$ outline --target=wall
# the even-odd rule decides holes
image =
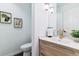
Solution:
[[[57,26],[57,6],[56,8],[57,4],[56,3],[52,3],[52,7],[54,8],[53,14],[52,15],[50,11],[48,14],[48,26],[51,27],[55,28],[56,30]]]
[[[37,55],[35,56],[39,55],[39,46],[38,37],[41,36],[45,36],[45,32],[47,28],[48,24],[48,19],[47,14],[44,9],[43,6],[43,4],[37,3],[39,4],[34,3],[36,4],[32,4],[32,9],[33,7],[32,11],[33,9],[33,17],[32,15],[33,19],[33,23],[31,24],[33,24],[32,29],[33,27],[33,33],[32,38],[33,36],[32,41],[32,46],[33,44],[32,49],[32,54],[33,56]]]
[[[31,42],[31,4],[17,4],[11,3],[13,4],[5,3],[1,3],[0,6],[0,11],[3,11],[12,13],[12,24],[4,24],[0,23],[0,55],[12,55],[21,51],[20,48],[21,45],[25,43]],[[13,27],[13,22],[14,18],[13,20],[14,17],[22,18],[23,20],[23,28],[19,28],[21,29],[17,28],[19,29]]]
[[[56,24],[56,20],[55,22],[56,18],[55,19],[56,16],[54,12],[54,17],[52,14],[51,16],[47,14],[49,13],[46,11],[45,12],[44,4],[42,3],[36,3],[38,4],[34,3],[36,4],[32,4],[32,18],[33,16],[32,21],[32,55],[34,56],[38,56],[39,54],[39,39],[38,41],[39,37],[44,36],[42,37],[46,36],[46,31],[48,26],[54,26],[55,28]]]

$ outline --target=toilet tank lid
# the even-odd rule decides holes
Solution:
[[[23,45],[22,44],[21,48],[30,48],[32,45],[32,43],[27,43]]]

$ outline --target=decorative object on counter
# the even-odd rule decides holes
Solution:
[[[7,12],[0,11],[0,22],[3,23],[10,24],[12,20],[12,14]]]
[[[46,36],[48,37],[52,37],[53,35],[53,27],[47,27]]]
[[[62,39],[64,38],[64,30],[63,29],[59,29],[59,38]]]
[[[71,34],[72,38],[74,41],[79,42],[79,30],[72,30]]]
[[[14,18],[14,27],[17,28],[22,28],[23,23],[22,18]]]

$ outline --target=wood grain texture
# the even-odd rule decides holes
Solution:
[[[78,50],[68,47],[54,43],[43,40],[39,40],[39,46],[40,50],[39,48],[40,52],[39,50],[40,54],[41,57],[41,55],[44,56],[75,56],[79,55],[79,50]]]

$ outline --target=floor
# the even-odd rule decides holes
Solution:
[[[13,56],[23,56],[23,52],[19,53]],[[32,53],[30,53],[30,56],[32,56]]]
[[[23,52],[20,53],[13,56],[23,56]]]

